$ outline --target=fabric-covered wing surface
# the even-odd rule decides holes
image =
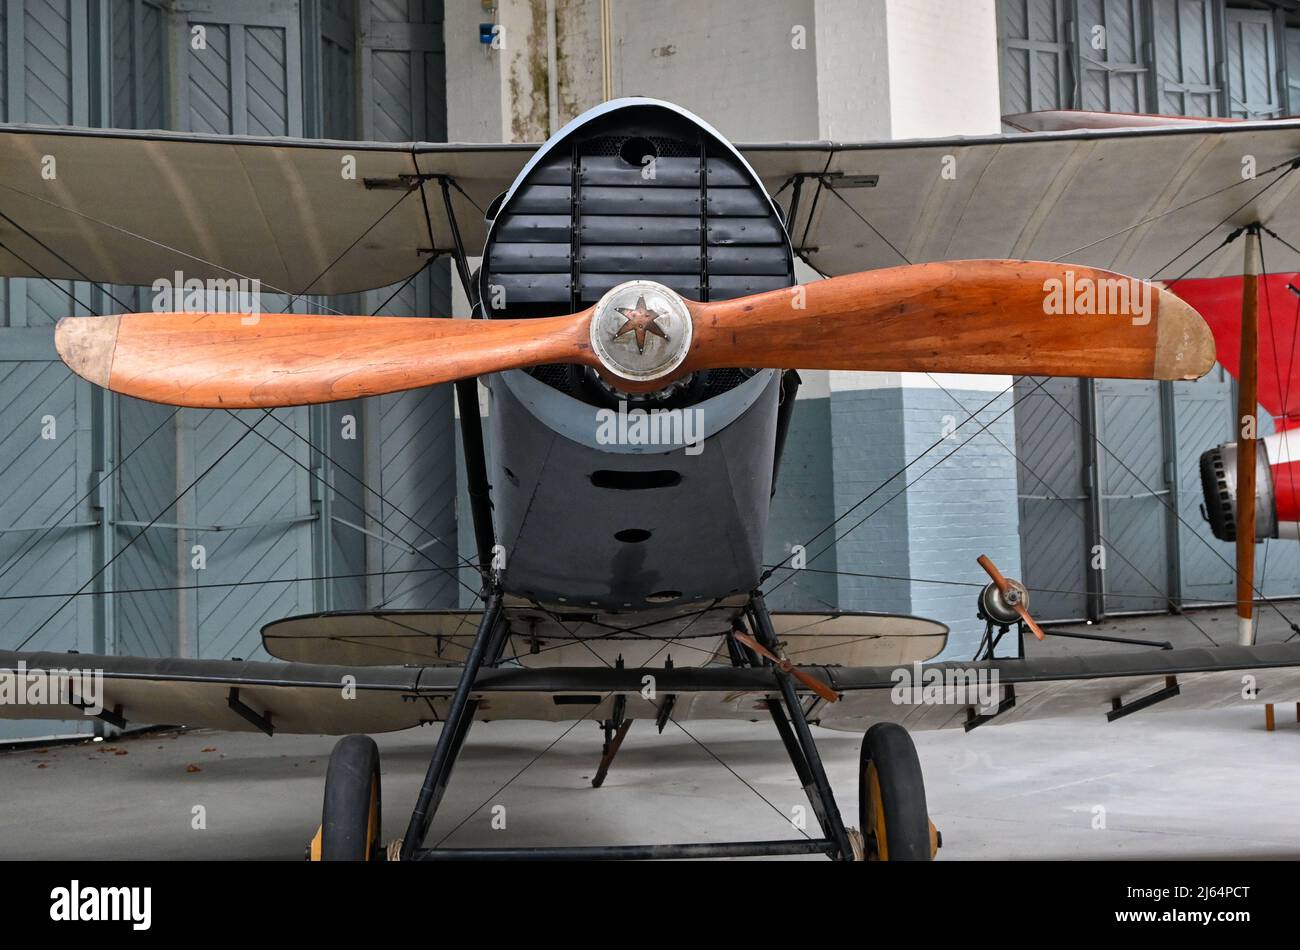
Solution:
[[[890,665],[927,661],[938,655],[947,645],[949,629],[937,621],[912,616],[846,611],[834,614],[774,611],[772,615],[773,629],[784,646],[787,657],[796,664],[831,664],[849,667]]]
[[[726,660],[723,639],[738,609],[724,602],[703,612],[668,609],[640,612],[634,625],[618,614],[596,614],[590,619],[558,618],[532,605],[519,602],[505,608],[512,635],[506,653],[525,667],[598,665],[621,654],[628,665],[659,661],[668,653],[677,665],[697,666]],[[262,631],[264,648],[274,657],[293,662],[364,665],[422,662],[437,665],[462,663],[472,643],[482,611],[442,610],[430,611],[329,612],[292,617],[267,624]],[[774,612],[773,625],[793,662],[865,666],[927,661],[943,651],[949,630],[942,623],[917,617],[867,612],[795,613]],[[669,653],[672,640],[681,647]]]
[[[417,271],[429,258],[427,207],[439,252],[453,245],[437,176],[454,179],[453,200],[467,251],[477,253],[486,237],[482,211],[513,182],[535,145],[384,144],[53,128],[0,125],[0,213],[0,276],[49,276],[145,286],[180,269],[187,278],[257,277],[267,290],[337,294],[391,285]],[[1269,171],[1300,157],[1300,119],[873,143],[817,142],[739,146],[771,192],[788,205],[797,190],[801,196],[790,229],[797,250],[830,276],[910,262],[968,258],[1065,259],[1143,277],[1178,276],[1156,272],[1226,216],[1225,229],[1259,219],[1285,233],[1300,216],[1300,173],[1292,174],[1255,201],[1250,198],[1280,172]],[[1231,273],[1237,261],[1221,254],[1191,272],[1196,278]],[[1300,270],[1300,255],[1277,253],[1271,270]],[[1243,180],[1243,160],[1248,157],[1260,178]],[[407,187],[425,175],[425,196]],[[349,157],[355,160],[355,178],[344,176]]]
[[[1058,132],[1097,129],[1145,128],[1179,126],[1229,124],[1244,121],[1235,118],[1213,117],[1199,117],[1137,113],[1124,113],[1098,112],[1083,110],[1042,110],[1033,112],[1002,115],[1002,125],[1023,132]]]
[[[422,716],[408,697],[415,695],[422,669],[397,666],[354,670],[346,667],[245,661],[162,659],[58,653],[15,653],[3,650],[0,657],[0,719],[73,719],[84,715],[77,707],[33,701],[33,689],[42,689],[41,697],[76,698],[78,678],[68,675],[91,669],[103,671],[103,695],[92,697],[84,686],[82,699],[98,699],[109,713],[118,710],[129,726],[168,724],[246,731],[258,728],[231,707],[231,689],[238,689],[237,701],[269,719],[276,732],[311,734],[394,731],[418,724]],[[345,675],[357,676],[355,699],[344,698]]]
[[[281,732],[319,734],[390,731],[441,719],[460,674],[457,667],[356,667],[244,661],[156,659],[2,651],[0,661],[0,718],[74,718],[81,713],[73,706],[14,702],[20,674],[29,700],[37,687],[50,697],[69,680],[61,672],[73,666],[103,670],[103,705],[135,724],[168,723],[238,730],[259,728],[235,707],[250,710]],[[1253,702],[1285,702],[1300,699],[1300,643],[974,663],[938,663],[921,667],[922,676],[996,669],[998,690],[1014,689],[1015,704],[992,720],[993,724],[1065,716],[1104,716],[1116,702],[1131,703],[1166,689],[1175,676],[1179,693],[1138,713],[1184,708],[1213,708],[1241,703],[1247,686],[1254,689]],[[484,671],[476,684],[479,719],[560,721],[610,718],[615,694],[624,694],[628,717],[654,719],[663,696],[675,696],[672,718],[763,720],[776,685],[770,668],[740,669],[721,667],[655,669],[657,702],[642,698],[644,670],[634,668],[501,668]],[[916,730],[963,725],[974,707],[969,701],[938,703],[926,701],[924,692],[896,702],[897,667],[806,667],[843,693],[840,701],[830,705],[808,694],[810,719],[828,728],[858,730],[875,721],[899,721]]]
[[[507,186],[532,152],[530,147],[358,143],[245,137],[209,137],[159,132],[92,131],[0,125],[0,214],[0,276],[83,277],[112,284],[149,285],[180,270],[187,279],[258,278],[266,292],[341,294],[395,284],[421,268],[429,258],[430,238],[424,203],[411,175],[448,175],[470,198],[453,191],[458,223],[471,254],[481,244],[485,231],[481,209]],[[426,187],[435,248],[444,251],[453,246],[438,180],[428,180]]]
[[[782,189],[797,174],[807,175],[791,231],[796,249],[824,274],[836,275],[903,263],[972,258],[1059,260],[1107,268],[1141,278],[1177,277],[1235,227],[1258,220],[1300,245],[1294,223],[1300,220],[1300,171],[1295,171],[1254,201],[1250,199],[1300,155],[1300,119],[1145,128],[1038,133],[866,144],[812,143],[748,147],[744,152],[770,190]],[[1240,255],[1224,252],[1192,270],[1190,277],[1217,276],[1240,271]],[[1300,270],[1300,255],[1271,249],[1270,271]],[[1170,267],[1169,262],[1208,232],[1214,232]],[[1259,177],[1243,179],[1246,158]]]
[[[1298,368],[1295,351],[1300,323],[1300,303],[1293,288],[1300,287],[1300,275],[1293,273],[1267,273],[1258,279],[1258,323],[1257,348],[1258,402],[1275,417],[1300,417],[1300,387],[1295,380]],[[1214,335],[1219,362],[1236,379],[1240,378],[1243,279],[1239,276],[1179,281],[1170,285],[1170,289],[1196,309],[1205,320]],[[1265,246],[1269,265],[1279,245],[1265,237]]]

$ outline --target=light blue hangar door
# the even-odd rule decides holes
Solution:
[[[265,413],[258,411],[182,410],[174,415],[175,461],[163,482],[181,498],[170,515],[179,583],[175,650],[180,654],[210,657],[246,657],[261,654],[258,630],[267,621],[316,607],[312,582],[313,571],[317,488],[312,474],[320,468],[309,447],[311,413],[304,407]],[[171,88],[168,124],[176,129],[201,133],[300,136],[304,130],[301,29],[297,3],[283,2],[183,2],[175,4],[168,24]],[[290,297],[263,286],[261,309],[276,313],[290,306]],[[292,309],[305,310],[305,302],[295,301]]]
[[[1112,385],[1090,381],[1021,379],[1015,385],[1016,444],[1023,579],[1034,592],[1035,614],[1044,619],[1075,619],[1134,609],[1160,609],[1170,584],[1168,547],[1174,539],[1164,526],[1171,493],[1165,481],[1161,390],[1154,384]],[[1136,0],[998,0],[1003,112],[1069,108],[1121,111],[1146,111],[1152,96],[1150,5]],[[1144,432],[1146,441],[1130,437]]]
[[[180,585],[179,630],[181,648],[203,656],[257,656],[258,629],[271,619],[314,609],[440,606],[455,603],[455,443],[449,386],[335,406],[281,410],[274,414],[184,411],[178,416],[176,485],[197,484],[176,509],[178,568],[195,580],[193,590]],[[193,131],[264,135],[326,135],[390,141],[441,140],[445,137],[445,82],[440,2],[304,2],[185,4],[175,6],[169,32],[174,125]],[[308,298],[291,301],[296,311],[433,315],[449,312],[446,262],[436,262],[410,283],[341,299]],[[272,311],[291,304],[286,296],[264,292],[263,308]]]
[[[258,627],[277,616],[331,607],[440,605],[454,602],[455,468],[452,403],[446,388],[366,403],[263,414],[177,410],[104,394],[71,375],[55,357],[52,326],[62,315],[150,308],[151,290],[27,279],[0,282],[0,568],[0,643],[9,648],[220,657],[259,655]],[[441,139],[446,128],[441,4],[328,0],[258,3],[9,0],[0,4],[0,112],[6,121],[62,125],[167,128],[222,134]],[[431,314],[448,312],[446,262],[438,262],[407,286],[342,300],[299,299],[293,307]],[[12,722],[0,727],[0,739],[87,731],[86,723]],[[261,301],[267,311],[288,305],[288,297],[267,292]],[[453,551],[441,550],[433,537],[449,539]]]
[[[1071,56],[1074,46],[1070,31],[1072,4],[1069,0],[997,0],[997,24],[1001,73],[1002,113],[1008,114],[1069,107],[1074,91]]]
[[[457,605],[460,581],[477,591],[476,577],[469,570],[457,570],[457,447],[453,386],[440,386],[363,400],[359,415],[365,460],[364,522],[367,575],[362,593],[365,605],[405,608]],[[357,60],[359,98],[356,128],[362,138],[379,141],[443,141],[446,137],[445,57],[442,0],[370,0],[359,5]],[[451,267],[443,256],[407,285],[371,292],[359,297],[365,312],[430,316],[451,315]],[[337,532],[340,519],[356,520],[355,506],[337,504],[333,513]],[[483,213],[453,193],[456,213],[465,218]],[[437,181],[429,181],[424,196],[433,207],[444,201]],[[472,535],[469,514],[465,512],[463,531]],[[415,192],[407,200],[422,200]]]
[[[33,279],[0,281],[0,494],[0,641],[6,648],[89,651],[106,647],[105,598],[97,595],[107,580],[95,574],[106,546],[102,494],[91,490],[105,468],[106,453],[100,423],[105,407],[99,392],[67,371],[53,349],[53,324],[63,315],[92,313],[102,302],[86,284]],[[103,86],[91,69],[89,51],[98,29],[84,2],[0,3],[0,113],[7,122],[86,125],[98,121],[104,110]],[[34,721],[4,723],[0,739],[89,731],[87,722],[67,725]],[[26,189],[40,187],[42,168],[33,167],[29,181],[6,181],[7,186]],[[24,223],[0,217],[0,238]],[[8,210],[0,192],[0,215]]]
[[[1230,115],[1241,118],[1257,119],[1278,117],[1286,113],[1285,95],[1286,83],[1280,64],[1282,55],[1280,19],[1272,11],[1229,9],[1226,14],[1227,77],[1230,94]]]
[[[176,483],[179,413],[169,408],[106,393],[103,440],[108,449],[105,471],[112,472],[103,494],[108,554],[114,561],[104,568],[106,588],[121,592],[111,596],[107,611],[107,652],[130,655],[166,656],[188,648],[181,638],[180,585],[195,583],[178,544],[176,507],[169,507],[181,489]],[[143,0],[115,0],[108,9],[107,74],[104,80],[109,92],[111,125],[124,128],[167,128],[171,123],[168,71],[168,22],[160,4]],[[151,307],[150,291],[131,287],[112,287],[113,298],[103,300],[104,312]]]
[[[1077,74],[1079,78],[1075,96],[1077,107],[1090,111],[1135,112],[1153,111],[1149,108],[1149,43],[1148,0],[1077,0]]]

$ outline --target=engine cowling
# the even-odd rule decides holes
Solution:
[[[1256,460],[1256,542],[1271,538],[1300,539],[1300,430],[1284,430],[1259,441]],[[1235,541],[1237,536],[1238,487],[1237,482],[1237,443],[1226,443],[1203,453],[1200,460],[1201,477],[1204,500],[1202,511],[1215,537],[1224,541]]]

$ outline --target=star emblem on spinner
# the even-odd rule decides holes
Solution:
[[[639,382],[652,381],[669,375],[679,367],[688,354],[693,334],[691,314],[685,301],[671,289],[654,281],[634,280],[615,286],[604,295],[594,308],[590,326],[590,337],[593,350],[604,367],[616,376]]]
[[[616,338],[632,331],[635,337],[638,353],[644,353],[647,334],[653,334],[665,340],[669,339],[667,335],[656,323],[662,315],[657,311],[647,306],[645,295],[640,295],[634,308],[619,307],[615,309],[627,320],[615,334]]]

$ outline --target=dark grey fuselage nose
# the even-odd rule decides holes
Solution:
[[[489,470],[497,541],[503,546],[505,590],[549,604],[628,610],[711,599],[751,590],[758,580],[774,472],[781,383],[779,370],[704,370],[648,396],[620,394],[588,370],[571,366],[544,366],[490,377]],[[531,318],[576,312],[596,303],[609,289],[631,280],[652,280],[691,300],[727,299],[793,285],[793,254],[779,213],[756,175],[736,150],[703,122],[674,106],[649,100],[618,100],[578,118],[540,150],[496,207],[479,276],[480,307],[487,317]]]

